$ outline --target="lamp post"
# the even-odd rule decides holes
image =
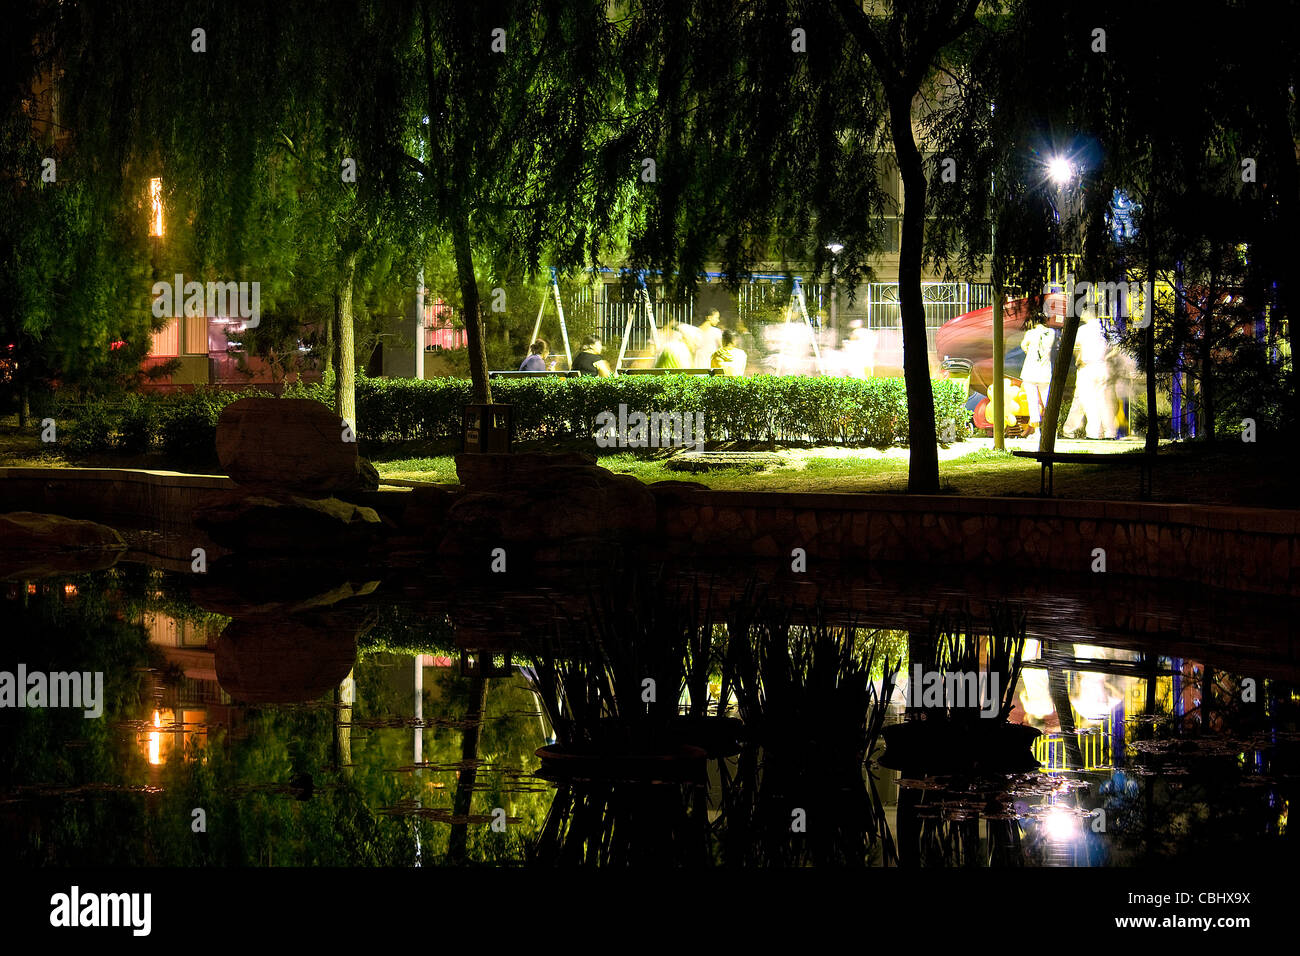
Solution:
[[[1073,288],[1066,286],[1066,308],[1059,350],[1053,369],[1047,404],[1042,417],[1042,432],[1040,440],[1040,451],[1053,452],[1065,384],[1072,361],[1079,320],[1073,307]],[[1048,162],[1048,176],[1057,186],[1057,201],[1054,207],[1059,218],[1066,196],[1066,191],[1077,173],[1075,165],[1067,159],[1056,157]]]
[[[832,256],[830,274],[830,327],[835,338],[833,344],[838,345],[837,307],[835,278],[837,262],[836,258],[844,248],[843,244],[833,241],[825,246]]]
[[[993,341],[993,357],[991,406],[993,415],[994,450],[1005,450],[1005,392],[1003,385],[1005,358],[1004,318],[1003,313],[1004,302],[1003,287],[999,257],[997,222],[998,212],[995,190],[994,197],[993,219],[991,227],[991,266]]]

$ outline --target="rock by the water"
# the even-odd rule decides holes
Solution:
[[[447,512],[447,527],[440,550],[448,554],[463,553],[486,544],[523,544],[543,560],[564,561],[604,553],[603,543],[636,541],[654,533],[656,522],[655,498],[645,484],[630,476],[618,475],[596,465],[591,456],[576,454],[534,454],[468,455],[457,456],[457,470],[467,490]]]
[[[28,512],[12,512],[0,515],[0,551],[15,551],[45,553],[75,551],[126,551],[126,545],[117,531],[112,528],[92,521],[68,518],[63,516]]]
[[[305,553],[342,552],[369,548],[380,540],[386,527],[374,509],[331,498],[317,499],[282,493],[246,494],[239,492],[218,492],[206,497],[193,511],[194,523],[220,545],[235,551],[268,551]]]
[[[236,484],[251,489],[274,489],[323,496],[342,491],[377,489],[378,476],[372,465],[359,457],[355,440],[345,440],[350,433],[338,415],[319,402],[305,399],[245,398],[230,404],[222,412],[216,429],[216,450],[223,469]]]
[[[588,469],[597,467],[595,457],[589,454],[574,452],[537,452],[533,453],[461,453],[454,458],[461,485],[468,491],[486,491],[528,482],[540,472],[558,468]]]

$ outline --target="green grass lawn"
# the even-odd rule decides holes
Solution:
[[[692,480],[716,489],[788,492],[895,493],[906,492],[908,463],[906,449],[890,450],[827,448],[787,450],[788,463],[752,473],[729,469],[696,472],[670,471],[663,458],[624,453],[598,457],[599,464],[613,472],[631,475],[647,483],[668,480]],[[1197,445],[1164,445],[1155,470],[1153,501],[1295,508],[1298,502],[1287,453],[1223,441],[1215,449]],[[971,441],[947,448],[939,466],[942,492],[976,496],[1036,496],[1040,486],[1039,464]],[[1054,491],[1057,497],[1133,500],[1138,496],[1138,469],[1074,464],[1055,466]],[[455,482],[454,461],[450,455],[416,458],[374,459],[381,476],[441,482]],[[1115,451],[1099,441],[1090,450]]]
[[[598,463],[612,471],[633,476],[647,483],[668,480],[695,481],[716,489],[786,492],[897,493],[907,491],[907,449],[860,449],[836,447],[780,449],[786,463],[755,472],[727,469],[702,472],[669,471],[666,451],[601,455]],[[1228,437],[1212,446],[1201,443],[1164,443],[1154,472],[1154,501],[1297,508],[1295,471],[1289,446],[1246,444]],[[1034,496],[1039,492],[1039,464],[991,449],[989,441],[976,439],[940,450],[940,485],[943,493],[977,496]],[[78,466],[190,470],[157,454],[133,457],[107,454],[71,461],[55,446],[42,446],[32,429],[20,433],[13,419],[0,425],[0,465],[59,467]],[[382,478],[455,484],[454,443],[409,443],[399,446],[370,446],[363,441],[360,451],[374,462]],[[1134,500],[1138,490],[1137,469],[1082,465],[1057,465],[1053,488],[1057,497]],[[1104,442],[1059,442],[1058,450],[1085,450],[1102,453],[1137,447]],[[546,444],[528,441],[518,450],[593,450],[593,443]],[[1037,438],[1008,442],[1011,447],[1037,448]]]

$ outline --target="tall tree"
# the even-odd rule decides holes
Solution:
[[[909,491],[930,493],[938,489],[937,441],[922,289],[927,202],[923,143],[916,138],[914,107],[920,94],[931,86],[947,52],[975,23],[976,0],[872,4],[868,9],[853,0],[824,0],[791,4],[763,0],[687,5],[649,3],[640,6],[627,61],[643,64],[646,99],[640,141],[660,170],[632,244],[633,257],[677,273],[679,284],[692,284],[705,261],[718,261],[731,284],[743,281],[759,266],[827,268],[834,247],[836,277],[850,288],[873,273],[872,261],[886,247],[882,218],[899,212],[883,182],[897,170],[903,183],[899,277],[910,443]]]
[[[262,311],[313,316],[338,301],[332,339],[341,346],[336,379],[339,414],[355,425],[352,303],[357,288],[388,280],[413,281],[415,267],[389,268],[405,252],[418,253],[418,243],[402,230],[410,219],[394,215],[381,184],[356,163],[364,103],[387,94],[382,77],[356,68],[399,42],[372,4],[214,9],[200,0],[181,0],[162,9],[141,0],[119,0],[111,4],[60,4],[54,32],[74,149],[96,190],[136,206],[151,176],[162,179],[165,228],[152,253],[153,279],[181,272],[189,279],[258,282]],[[311,290],[299,278],[305,272],[320,284]],[[136,280],[145,306],[150,283]]]
[[[0,94],[0,249],[0,358],[18,394],[22,414],[32,385],[54,381],[92,392],[132,384],[140,378],[140,362],[150,349],[150,335],[160,324],[150,315],[146,284],[152,252],[148,238],[147,183],[129,189],[98,176],[104,158],[77,152],[68,133],[73,116],[58,77],[65,64],[60,29],[64,7],[50,3],[25,5],[9,25],[3,71],[6,81]]]
[[[944,49],[973,29],[979,0],[905,0],[885,4],[886,11],[877,13],[875,3],[866,10],[858,0],[836,0],[836,7],[877,74],[888,108],[890,131],[903,186],[903,213],[899,263],[899,292],[908,401],[910,462],[908,487],[910,492],[936,492],[938,488],[937,448],[922,286],[924,256],[927,182],[924,159],[913,129],[913,102],[940,67]]]
[[[448,0],[411,0],[384,6],[385,17],[399,37],[396,43],[376,46],[369,67],[389,93],[366,105],[360,155],[377,174],[394,206],[433,235],[449,238],[467,334],[475,400],[490,402],[480,282],[488,277],[504,289],[504,278],[521,273],[534,276],[545,264],[571,270],[589,264],[618,241],[636,179],[623,150],[622,68],[615,56],[617,27],[609,21],[608,4],[594,0],[507,0],[469,5]]]

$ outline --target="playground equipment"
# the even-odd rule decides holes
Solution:
[[[660,347],[658,331],[654,316],[653,305],[644,278],[645,272],[637,272],[637,289],[635,303],[643,308],[648,320],[655,351]],[[623,371],[622,364],[624,360],[636,315],[636,311],[634,307],[628,311],[618,356],[614,368],[616,374]]]
[[[789,332],[793,310],[797,307],[804,327],[807,329],[812,348],[816,372],[822,374],[823,370],[816,332],[813,328],[808,312],[800,277],[794,277],[790,302],[785,311],[785,334],[782,339],[782,347],[778,355],[777,374],[781,375],[784,368],[787,347],[791,339]]]
[[[553,267],[549,269],[551,278],[550,289],[550,297],[544,293],[529,342],[530,343],[537,341],[548,297],[552,298],[556,306],[561,334],[563,340],[567,364],[571,369],[572,365],[572,355],[558,281],[557,270]]]

